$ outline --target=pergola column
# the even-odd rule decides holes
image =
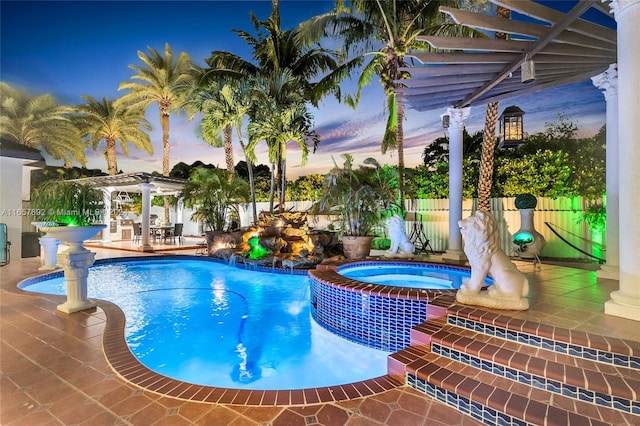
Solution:
[[[633,319],[640,322],[640,220],[638,216],[640,209],[640,192],[637,185],[640,180],[640,101],[640,80],[637,73],[640,68],[640,54],[638,50],[640,43],[640,0],[614,0],[609,4],[614,13],[617,24],[618,78],[620,89],[618,96],[619,118],[618,122],[619,142],[618,170],[619,188],[621,196],[619,200],[619,229],[624,230],[624,235],[619,242],[619,269],[620,273],[619,290],[612,292],[610,300],[605,303],[605,314]]]
[[[446,251],[443,255],[443,259],[455,261],[463,261],[466,257],[462,248],[462,237],[458,223],[462,218],[462,203],[463,199],[462,195],[463,181],[463,141],[464,121],[468,118],[470,111],[470,107],[464,108],[448,108],[447,113],[449,116],[449,232],[448,247]]]
[[[110,230],[111,213],[112,201],[112,192],[116,189],[113,187],[104,187],[99,189],[101,189],[104,195],[104,200],[103,223],[107,226],[102,235],[102,243],[111,243]]]
[[[619,144],[618,133],[618,77],[617,64],[612,64],[607,71],[591,78],[594,85],[603,91],[606,103],[606,232],[606,263],[597,273],[597,277],[619,280],[619,190],[618,167]]]
[[[151,246],[149,241],[150,235],[150,211],[151,197],[150,192],[154,185],[150,183],[141,183],[140,185],[142,192],[142,209],[141,213],[142,217],[141,226],[141,250],[144,252],[149,252],[153,251],[153,247]]]

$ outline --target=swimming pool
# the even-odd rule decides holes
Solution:
[[[89,297],[111,301],[122,309],[126,317],[125,337],[131,350],[140,362],[152,370],[174,379],[201,385],[239,389],[257,389],[261,390],[296,389],[337,385],[364,380],[387,374],[387,352],[366,347],[341,338],[319,326],[311,319],[310,308],[309,282],[305,276],[244,270],[214,261],[186,259],[177,260],[149,259],[101,264],[90,268],[88,280]],[[53,294],[65,294],[65,279],[58,273],[48,277],[25,280],[20,286],[23,290]]]
[[[470,277],[469,269],[456,268],[449,266],[419,263],[377,262],[348,264],[340,267],[336,270],[340,275],[363,282],[396,287],[408,287],[422,289],[446,289],[455,290],[459,289],[465,279]],[[487,285],[492,285],[492,280],[488,277],[485,281]]]

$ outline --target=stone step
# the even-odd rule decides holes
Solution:
[[[447,323],[488,335],[494,336],[571,356],[621,367],[633,369],[640,369],[640,342],[598,335],[577,330],[572,330],[531,321],[472,307],[454,304],[447,308]]]
[[[591,425],[595,426],[614,425],[632,425],[637,424],[638,417],[609,408],[599,406],[570,398],[528,385],[515,382],[493,374],[415,347],[409,347],[390,356],[389,361],[389,374],[406,381],[408,385],[487,424],[518,425]]]
[[[640,373],[636,370],[608,365],[600,365],[596,362],[554,353],[554,352],[482,334],[450,325],[441,326],[441,322],[427,321],[422,328],[432,323],[434,329],[440,326],[439,330],[430,335],[430,349],[433,353],[523,384],[529,385],[568,397],[629,413],[640,415]]]

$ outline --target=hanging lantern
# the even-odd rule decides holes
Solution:
[[[527,54],[525,61],[521,65],[521,79],[522,83],[529,83],[534,81],[536,77],[535,72],[535,62],[529,58]]]
[[[499,118],[500,126],[500,139],[499,148],[516,148],[523,144],[523,119],[524,111],[514,105],[506,108],[505,109]]]

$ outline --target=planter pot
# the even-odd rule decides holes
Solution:
[[[343,246],[343,250],[344,254],[347,259],[359,259],[367,257],[370,253],[372,242],[374,238],[373,236],[343,236],[342,239]]]

